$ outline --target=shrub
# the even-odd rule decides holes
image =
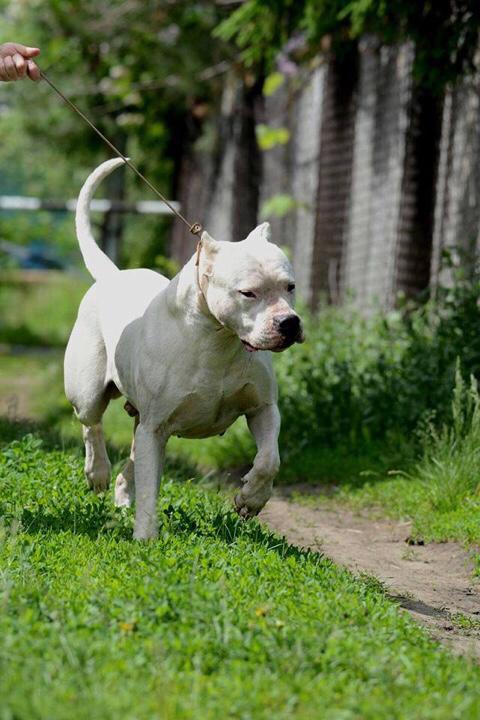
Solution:
[[[306,448],[344,446],[351,452],[379,442],[385,444],[405,441],[418,447],[418,432],[428,423],[438,427],[452,418],[451,398],[455,382],[455,363],[459,356],[465,378],[480,376],[480,340],[478,307],[480,288],[476,273],[471,277],[458,271],[452,287],[439,289],[436,298],[416,306],[406,302],[401,309],[386,314],[379,312],[369,318],[363,317],[352,308],[328,308],[307,321],[307,342],[280,356],[277,360],[282,418],[282,443],[284,458],[291,460]]]

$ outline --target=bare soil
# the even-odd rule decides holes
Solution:
[[[289,501],[284,490],[282,495],[278,494],[272,498],[260,515],[260,519],[294,545],[320,552],[337,564],[343,565],[357,575],[365,573],[378,579],[392,598],[418,622],[427,627],[432,636],[448,646],[457,653],[480,659],[480,584],[473,576],[473,564],[471,556],[461,545],[451,542],[439,544],[431,543],[420,546],[410,546],[407,541],[410,535],[410,523],[376,519],[341,508],[314,508]],[[459,613],[475,623],[476,629],[462,629],[454,616]]]

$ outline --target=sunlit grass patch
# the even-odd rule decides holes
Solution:
[[[3,716],[19,718],[129,718],[280,718],[345,717],[380,718],[475,718],[480,702],[480,669],[443,652],[390,601],[376,582],[354,578],[317,554],[299,551],[255,522],[243,523],[220,495],[186,480],[182,470],[164,480],[159,505],[162,530],[158,541],[144,545],[131,541],[132,513],[114,508],[110,496],[98,497],[85,490],[80,450],[60,451],[31,435],[7,445],[0,459],[0,515],[2,519],[0,554],[1,612],[0,617],[0,691]]]

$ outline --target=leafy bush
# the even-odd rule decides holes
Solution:
[[[416,307],[406,304],[401,310],[365,318],[351,308],[329,308],[307,322],[307,342],[280,356],[277,362],[277,372],[280,383],[282,422],[281,443],[285,459],[291,460],[309,447],[345,447],[351,452],[379,442],[384,444],[404,442],[419,447],[418,431],[428,423],[440,424],[451,419],[451,399],[455,381],[456,358],[460,357],[464,377],[480,377],[480,341],[478,304],[480,287],[477,279],[457,272],[453,287],[440,289],[435,299]]]

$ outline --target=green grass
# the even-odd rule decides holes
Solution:
[[[34,346],[64,347],[73,325],[81,298],[90,284],[84,276],[53,272],[30,273],[19,271],[2,271],[0,277],[0,343]]]
[[[472,618],[461,613],[456,613],[452,615],[451,614],[450,619],[454,625],[456,627],[460,629],[466,634],[475,634],[480,632],[480,621]]]
[[[162,528],[159,541],[144,545],[131,541],[132,513],[112,508],[111,497],[99,498],[85,490],[79,450],[61,451],[31,435],[5,446],[0,462],[2,537],[0,548],[1,613],[0,618],[0,718],[22,720],[192,718],[236,718],[261,720],[265,718],[389,718],[474,719],[480,713],[480,669],[466,660],[454,658],[435,645],[383,592],[379,584],[356,579],[316,554],[298,551],[254,522],[243,524],[220,496],[185,479],[184,473],[170,474],[163,486],[159,506]]]
[[[476,381],[472,378],[469,385],[464,382],[458,366],[452,404],[452,421],[438,429],[431,425],[423,432],[422,451],[418,459],[411,458],[409,468],[403,471],[393,468],[388,473],[371,471],[352,475],[336,486],[335,491],[322,497],[298,496],[299,501],[316,504],[332,502],[360,509],[376,509],[380,514],[413,519],[413,534],[428,541],[459,540],[476,546],[480,543],[480,399]]]

